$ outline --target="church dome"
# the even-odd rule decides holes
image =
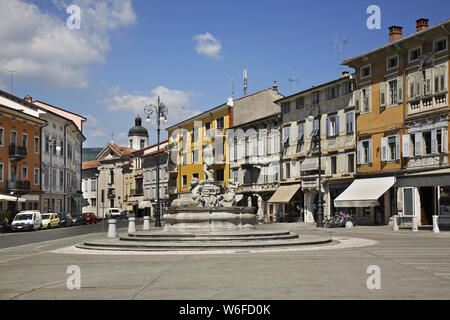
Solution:
[[[146,128],[142,126],[142,120],[139,115],[135,119],[135,126],[129,130],[128,136],[141,136],[148,137],[148,132]]]

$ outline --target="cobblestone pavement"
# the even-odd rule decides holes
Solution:
[[[392,231],[389,226],[360,226],[350,229],[317,229],[312,225],[297,223],[280,223],[262,226],[261,230],[289,230],[305,235],[329,235],[350,244],[358,239],[373,240],[361,246],[328,247],[325,251],[323,246],[301,250],[260,252],[222,253],[194,255],[180,254],[163,255],[159,254],[77,254],[69,250],[74,244],[96,237],[107,237],[104,233],[81,235],[0,249],[0,299],[208,299],[450,299],[450,232],[435,234],[428,230],[422,230],[414,233],[409,230]],[[81,289],[68,290],[66,283],[71,274],[66,273],[68,266],[79,266],[81,273]],[[373,275],[367,272],[368,266],[379,266],[381,289],[368,289],[367,279]],[[119,233],[125,234],[126,229],[120,229]]]

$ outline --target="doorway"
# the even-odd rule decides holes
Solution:
[[[421,187],[420,186],[419,191],[421,206],[421,224],[424,225],[431,225],[432,223],[432,217],[434,210],[435,203],[434,200],[434,187]]]

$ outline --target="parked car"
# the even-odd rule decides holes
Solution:
[[[84,224],[92,224],[92,223],[96,224],[97,222],[97,217],[92,213],[84,213],[81,215],[85,217],[83,218]]]
[[[106,213],[106,217],[108,218],[117,219],[121,217],[121,213],[120,209],[116,208],[108,208]]]
[[[48,229],[55,228],[59,227],[59,217],[57,213],[45,213],[43,214],[42,215],[42,228],[44,229]]]
[[[120,218],[128,219],[129,216],[135,214],[131,211],[125,210],[121,212]]]
[[[69,227],[73,225],[73,219],[70,213],[62,213],[60,216],[59,227]]]
[[[80,213],[73,213],[71,214],[72,218],[72,222],[74,226],[85,224],[84,221],[85,217]]]
[[[40,212],[36,210],[32,210],[28,211],[22,211],[20,212],[16,215],[11,223],[11,230],[14,231],[28,230],[30,231],[37,230],[42,228],[42,217]]]

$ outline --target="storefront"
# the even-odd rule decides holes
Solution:
[[[268,201],[269,206],[268,210],[269,214],[276,217],[274,220],[282,222],[289,222],[304,221],[304,213],[303,209],[304,205],[304,197],[300,184],[293,184],[291,185],[282,185],[279,187]]]

